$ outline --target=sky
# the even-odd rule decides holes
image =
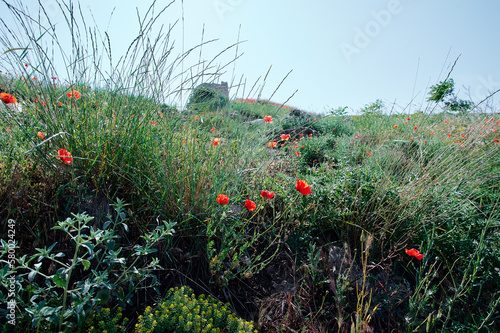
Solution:
[[[500,87],[500,23],[498,17],[500,2],[495,0],[473,1],[455,0],[369,0],[361,1],[321,0],[315,1],[291,0],[185,0],[172,2],[156,23],[167,27],[177,22],[171,34],[176,52],[180,54],[203,41],[218,39],[203,46],[201,57],[198,48],[182,65],[183,70],[195,65],[200,59],[207,62],[231,45],[240,42],[215,59],[214,65],[221,67],[240,55],[238,59],[223,69],[220,76],[206,78],[217,82],[226,81],[232,84],[229,96],[244,98],[262,98],[289,105],[308,112],[323,113],[346,105],[351,114],[379,99],[390,109],[413,112],[426,107],[429,87],[445,79],[457,57],[457,62],[450,77],[454,79],[456,92],[460,98],[478,102]],[[81,0],[80,5],[87,14],[86,23],[94,21],[101,31],[108,31],[115,58],[124,53],[130,43],[137,35],[139,25],[137,17],[145,14],[152,1],[112,0]],[[65,23],[55,0],[41,0],[51,20],[62,27]],[[22,0],[32,14],[37,12],[38,0]],[[170,0],[158,0],[155,5],[156,11],[169,4]],[[238,89],[236,85],[240,81],[246,84]],[[498,97],[491,102],[498,107]],[[255,82],[258,89],[250,91]],[[6,23],[10,22],[6,16],[2,15]]]

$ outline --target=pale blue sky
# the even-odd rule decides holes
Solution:
[[[184,50],[200,43],[204,23],[205,40],[219,38],[218,42],[203,47],[202,59],[209,60],[237,40],[239,28],[241,24],[240,40],[246,40],[238,47],[242,57],[236,62],[234,80],[238,81],[242,74],[246,79],[246,93],[259,76],[263,77],[272,64],[261,98],[269,98],[288,71],[293,70],[272,99],[280,104],[298,90],[288,104],[312,112],[323,112],[331,108],[347,105],[352,113],[380,98],[388,105],[395,101],[402,108],[414,98],[413,111],[426,100],[428,87],[445,78],[455,59],[461,56],[452,74],[461,98],[468,99],[467,87],[473,101],[480,101],[491,92],[500,88],[500,19],[500,2],[495,0],[481,1],[385,0],[357,1],[251,0],[184,0]],[[143,15],[151,1],[109,0],[81,0],[82,7],[92,12],[101,30],[109,30],[114,54],[118,57],[138,33],[136,6]],[[181,1],[176,1],[167,11],[159,23],[167,25],[182,17]],[[173,34],[176,40],[175,49],[180,54],[183,45],[182,24],[180,21]],[[232,82],[233,78],[233,66],[229,66],[220,80]],[[236,50],[232,50],[219,59],[222,65],[233,58]],[[36,0],[23,1],[34,14],[36,8]],[[199,52],[189,59],[184,68],[197,63]],[[42,0],[47,9],[54,8],[55,0]],[[63,18],[54,9],[53,20],[57,22]],[[161,0],[157,2],[157,9],[171,2]],[[115,11],[110,22],[109,15],[114,7]]]

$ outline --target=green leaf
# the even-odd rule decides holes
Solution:
[[[88,270],[90,267],[90,261],[86,260],[81,260],[81,264],[82,263],[84,267],[84,271]]]
[[[59,272],[53,276],[53,281],[56,285],[57,286],[63,288],[65,287],[66,283],[65,275],[64,275]]]

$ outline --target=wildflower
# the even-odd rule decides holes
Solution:
[[[217,146],[221,139],[219,138],[214,138],[213,142],[211,143],[213,146]]]
[[[195,121],[198,121],[199,119],[200,118],[195,118]]]
[[[435,132],[431,132],[430,135],[433,135],[434,133]]]
[[[447,137],[450,138],[451,136],[451,134],[448,134]]]
[[[71,153],[69,152],[65,149],[59,149],[58,151],[58,155],[57,157],[62,161],[69,165],[73,160]]]
[[[71,92],[69,92],[68,91],[67,96],[71,98],[71,97],[75,97],[73,98],[77,99],[81,98],[81,93],[79,91],[75,90],[71,90]]]
[[[249,210],[250,211],[252,211],[256,209],[256,204],[252,201],[248,199],[245,202],[245,208]]]
[[[217,198],[216,199],[216,200],[219,204],[224,205],[228,204],[229,201],[229,197],[225,195],[221,194],[219,194]]]
[[[300,152],[297,151],[297,152],[294,153],[299,157],[300,157]]]
[[[7,93],[0,93],[0,99],[6,104],[17,103],[17,99],[12,95]]]
[[[411,119],[408,117],[407,120],[408,121]]]
[[[407,121],[405,121],[405,124],[407,124]]]
[[[151,122],[152,125],[156,125],[157,123],[153,121],[154,122]]]
[[[445,125],[448,121],[446,120],[444,121]]]
[[[417,130],[418,128],[418,126],[416,126],[415,125],[414,130]]]
[[[305,180],[303,180],[297,179],[296,189],[303,195],[305,196],[311,194],[310,185],[309,186]]]
[[[285,134],[287,135],[283,134],[279,136],[282,138],[280,139],[287,141],[285,140],[289,140],[290,136],[290,134]]]
[[[497,138],[493,140],[496,144],[497,143],[499,142],[499,139]]]
[[[367,157],[370,157],[371,155],[371,153],[369,153],[368,152]]]
[[[265,199],[270,199],[274,197],[274,192],[271,192],[267,190],[263,191],[261,191],[261,197],[263,197]]]
[[[272,116],[266,116],[263,118],[264,122],[268,123],[272,123],[273,121]]]
[[[40,132],[41,131],[37,132],[37,135],[43,140],[46,135],[46,133]]]
[[[405,249],[406,254],[413,256],[419,260],[422,260],[423,256],[419,251],[413,248],[414,249],[407,250],[409,249]]]
[[[215,127],[212,127],[210,130],[210,132],[213,132],[215,129]]]
[[[394,125],[394,129],[397,129],[398,126],[396,125]]]
[[[309,134],[309,137],[312,137],[313,135],[314,134]]]
[[[277,146],[277,142],[275,141],[273,142],[268,142],[268,147],[273,148],[275,148]]]

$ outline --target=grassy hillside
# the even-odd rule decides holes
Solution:
[[[161,57],[164,47],[147,44],[149,29],[134,42],[112,78],[100,71],[100,50],[87,47],[84,31],[73,30],[75,44],[66,60],[71,72],[60,77],[46,48],[58,37],[53,27],[39,36],[33,22],[20,14],[19,21],[27,36],[3,35],[0,86],[3,94],[0,112],[0,277],[1,321],[5,331],[68,332],[255,332],[376,332],[389,331],[492,332],[500,330],[500,124],[500,116],[481,107],[458,111],[433,99],[414,114],[389,112],[378,101],[351,117],[339,109],[327,115],[311,114],[258,97],[227,100],[217,94],[206,103],[189,103],[186,109],[165,104],[166,97],[200,81],[204,74],[192,75],[193,83],[173,88],[171,72],[183,58]],[[65,13],[69,23],[76,19],[70,7]],[[193,101],[196,91],[185,89]]]

